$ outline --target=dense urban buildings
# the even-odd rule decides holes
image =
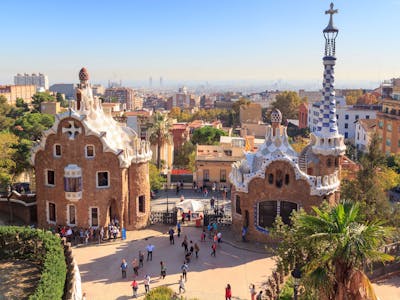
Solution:
[[[143,107],[143,99],[137,96],[135,91],[131,88],[123,87],[110,87],[112,88],[108,88],[105,90],[104,97],[106,102],[116,102],[120,103],[122,111],[123,110],[129,111],[133,110],[140,109]]]
[[[105,114],[98,99],[93,97],[88,73],[84,67],[79,73],[80,84],[76,90],[76,106],[57,116],[55,124],[48,131],[44,132],[40,144],[35,147],[32,153],[32,162],[34,166],[36,175],[36,193],[38,226],[46,228],[50,226],[61,225],[98,228],[105,227],[110,223],[117,223],[127,229],[136,229],[147,225],[150,209],[149,161],[152,155],[149,143],[140,139],[135,131],[127,127],[118,125],[109,114]]]

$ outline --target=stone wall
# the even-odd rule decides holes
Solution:
[[[67,267],[67,274],[65,283],[63,300],[82,300],[81,278],[78,266],[72,252],[71,244],[66,242],[66,238],[62,238],[62,243],[64,247],[64,251]]]

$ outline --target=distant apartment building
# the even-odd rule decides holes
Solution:
[[[262,122],[262,108],[260,104],[254,103],[249,103],[248,105],[244,105],[240,106],[239,116],[240,124],[247,123],[258,124]]]
[[[382,111],[378,112],[377,117],[377,133],[381,139],[382,143],[381,147],[382,151],[388,154],[396,154],[400,152],[400,101],[392,99],[384,99],[382,106]]]
[[[356,148],[360,151],[365,152],[368,150],[372,136],[376,129],[377,121],[376,119],[361,119],[356,122],[355,143]]]
[[[336,97],[337,102],[336,113],[337,122],[339,133],[343,135],[345,139],[355,142],[356,122],[360,119],[376,119],[377,113],[380,109],[380,105],[346,105],[345,97]],[[318,120],[318,116],[320,112],[320,102],[316,102],[309,106],[308,115],[308,126],[311,132],[317,129]]]
[[[0,95],[2,95],[6,97],[9,104],[11,105],[15,105],[16,101],[17,98],[21,98],[27,103],[31,103],[32,99],[32,97],[36,92],[36,86],[34,85],[3,85],[5,86],[0,86]]]
[[[200,104],[200,98],[196,96],[189,94],[186,87],[180,87],[177,93],[173,94],[173,96],[167,100],[167,110],[171,110],[174,107],[178,107],[182,109],[191,109],[199,106]]]
[[[131,111],[137,109],[142,109],[143,105],[143,100],[142,98],[137,96],[135,92],[132,88],[122,87],[110,87],[112,88],[107,88],[105,91],[104,97],[107,103],[108,102],[112,102],[116,101],[116,102],[120,103],[121,107],[122,110]]]
[[[105,87],[100,84],[96,84],[92,85],[92,88],[93,96],[103,96],[105,92]]]
[[[49,90],[49,83],[48,76],[41,73],[37,74],[33,73],[30,75],[26,73],[24,74],[20,74],[18,73],[14,78],[14,84],[17,85],[35,85],[39,91],[40,89]]]
[[[298,111],[299,111],[298,113],[299,129],[307,128],[308,126],[308,104],[303,102],[303,103],[300,104]]]
[[[60,102],[42,102],[40,105],[40,112],[46,114],[56,115],[60,113],[61,111]]]
[[[320,91],[307,91],[303,89],[300,89],[298,92],[299,97],[303,99],[303,98],[307,98],[307,102],[310,103],[318,102],[321,101],[322,97],[322,92]]]
[[[75,96],[75,91],[76,85],[71,83],[72,84],[68,84],[61,83],[57,84],[54,84],[48,89],[52,92],[57,93],[64,94],[66,99],[73,99]]]

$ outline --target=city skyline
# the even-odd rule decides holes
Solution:
[[[83,65],[93,73],[92,82],[122,81],[128,85],[139,84],[146,85],[149,78],[153,77],[153,86],[157,86],[159,78],[163,77],[165,85],[192,82],[259,84],[280,81],[292,83],[298,82],[317,87],[321,80],[324,39],[321,32],[328,22],[328,17],[324,13],[329,7],[330,1],[307,0],[300,3],[286,0],[278,3],[271,1],[209,1],[195,2],[167,1],[116,1],[112,3],[105,1],[74,1],[58,3],[43,0],[32,3],[17,4],[13,1],[4,1],[3,6],[8,13],[3,16],[6,42],[0,50],[0,55],[3,59],[0,74],[0,84],[12,83],[12,77],[18,73],[43,73],[49,76],[50,83],[63,82],[73,82],[77,72]],[[395,12],[400,6],[400,1],[387,1],[378,4],[371,0],[362,2],[341,0],[333,2],[340,13],[335,16],[335,24],[340,30],[337,42],[337,71],[338,85],[372,87],[379,81],[397,76],[400,64],[395,55],[399,43],[392,35],[396,20]]]

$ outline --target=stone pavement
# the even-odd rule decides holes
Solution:
[[[175,245],[170,245],[167,232],[169,227],[162,225],[153,225],[147,229],[128,232],[126,241],[109,242],[99,245],[95,244],[87,246],[75,247],[73,251],[81,272],[83,290],[87,295],[87,299],[119,299],[131,299],[132,292],[130,283],[133,278],[133,272],[130,264],[133,259],[137,257],[139,249],[145,252],[146,245],[150,242],[155,245],[152,261],[144,263],[144,268],[139,270],[139,294],[142,299],[144,292],[143,279],[146,274],[150,275],[152,279],[151,288],[162,285],[170,286],[174,291],[178,291],[178,282],[184,257],[184,251],[181,245],[184,235],[188,235],[188,239],[198,243],[200,247],[199,258],[194,257],[189,265],[188,278],[186,285],[186,292],[182,295],[189,298],[194,297],[201,300],[212,299],[224,299],[224,289],[227,283],[232,285],[233,299],[238,300],[250,299],[248,286],[252,283],[256,284],[257,290],[263,285],[275,266],[274,260],[261,244],[243,243],[228,230],[222,230],[224,242],[218,246],[216,257],[210,256],[211,248],[211,240],[200,242],[201,229],[193,227],[182,227],[182,236],[178,239],[175,235]],[[120,263],[123,258],[127,259],[129,265],[127,279],[121,279]],[[159,278],[160,270],[160,261],[165,261],[167,268],[167,277],[163,280]]]
[[[377,281],[373,283],[373,287],[379,299],[380,300],[400,300],[400,272],[396,275],[390,276],[386,278]]]

